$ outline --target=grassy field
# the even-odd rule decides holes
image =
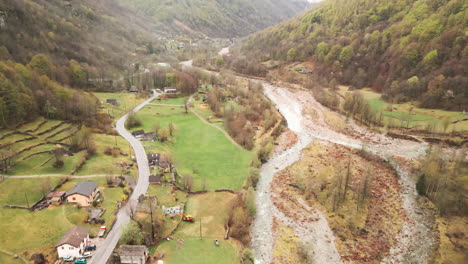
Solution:
[[[0,263],[11,264],[17,264],[26,263],[22,261],[23,260],[13,258],[13,257],[4,253],[0,252]]]
[[[55,186],[61,181],[60,177],[49,177],[47,178],[17,179],[9,179],[7,178],[4,182],[0,183],[0,204],[2,208],[4,204],[23,206],[32,205],[40,199],[51,189]]]
[[[122,174],[122,172],[119,168],[114,165],[117,163],[122,163],[127,161],[131,161],[131,157],[133,154],[133,150],[125,139],[119,136],[106,135],[100,134],[94,134],[94,138],[96,143],[96,148],[97,152],[95,156],[94,154],[79,171],[76,175],[106,174]],[[122,151],[130,155],[126,156],[119,155],[116,157],[104,154],[105,150],[109,147],[116,147]],[[130,171],[130,176],[137,176],[137,169],[134,165]]]
[[[187,98],[188,97],[178,97],[176,98],[172,98],[164,99],[158,98],[152,101],[151,103],[158,104],[175,105],[184,105]]]
[[[190,174],[194,176],[194,189],[199,190],[203,189],[204,182],[206,182],[205,188],[211,190],[222,188],[228,188],[236,190],[241,188],[247,175],[248,169],[252,156],[250,152],[238,148],[229,141],[221,132],[214,128],[205,124],[192,114],[185,114],[184,110],[176,107],[172,108],[152,106],[147,106],[137,114],[144,121],[143,126],[135,129],[143,128],[146,131],[151,131],[154,125],[158,123],[164,128],[172,121],[175,125],[176,129],[175,136],[171,142],[145,142],[145,146],[148,152],[156,152],[169,153],[180,174],[185,175]]]
[[[361,89],[359,91],[374,111],[375,112],[382,112],[384,116],[383,120],[384,124],[388,125],[391,124],[395,126],[424,129],[428,126],[433,126],[436,128],[436,132],[443,132],[443,119],[448,117],[451,123],[448,127],[446,132],[457,131],[468,131],[468,121],[464,121],[456,123],[452,122],[467,119],[468,117],[461,112],[457,112],[434,109],[426,109],[415,107],[414,103],[393,104],[391,107],[392,111],[390,111],[389,104],[381,99],[381,94],[375,92],[369,89]],[[347,87],[341,86],[338,92],[343,96],[348,92]],[[412,110],[410,115],[409,113],[411,108]],[[407,120],[411,120],[408,124]]]
[[[3,135],[16,132],[0,140],[0,145],[16,154],[25,148],[34,147],[17,155],[13,159],[14,166],[8,171],[7,175],[33,175],[56,174],[70,174],[74,171],[85,155],[84,151],[73,155],[63,157],[64,165],[62,168],[54,168],[53,164],[55,160],[53,155],[49,151],[54,150],[58,143],[67,144],[69,139],[63,139],[73,134],[78,130],[77,126],[55,120],[47,120],[40,118],[35,121],[21,126],[17,131],[9,130],[2,131]],[[105,174],[121,174],[120,170],[116,168],[115,163],[121,163],[125,161],[129,161],[132,154],[131,149],[122,137],[102,134],[93,134],[96,145],[97,153],[90,158],[78,173],[78,175]],[[106,147],[117,147],[130,155],[126,157],[122,156],[113,157],[104,154]],[[136,175],[136,167],[130,171],[130,175]],[[31,139],[9,145],[8,144],[24,139],[32,138]],[[45,120],[46,123],[39,127]]]
[[[231,205],[236,196],[235,194],[227,193],[222,193],[210,192],[205,194],[190,196],[187,201],[185,209],[185,213],[194,217],[195,222],[191,223],[182,221],[173,235],[176,240],[162,242],[156,249],[156,256],[161,253],[165,254],[165,263],[181,263],[185,262],[194,263],[239,263],[239,259],[240,245],[233,239],[226,241],[224,240],[225,230],[224,226],[227,222],[230,212]],[[159,195],[164,198],[158,200],[163,204],[170,204],[171,201],[166,201],[169,194],[164,195],[163,191],[163,187],[150,188],[149,193]],[[221,243],[220,247],[214,246],[214,239],[218,239]],[[172,221],[166,218],[166,225],[172,228]],[[179,249],[177,239],[183,240],[184,242]],[[202,241],[200,238],[200,226],[202,230]],[[194,256],[194,258],[189,258],[189,256]]]
[[[114,118],[112,119],[117,119],[133,109],[145,100],[145,98],[139,98],[136,94],[128,93],[94,93],[102,102],[103,111],[108,113]],[[118,106],[111,105],[106,103],[106,99],[116,99],[119,104]]]
[[[215,246],[213,240],[208,238],[201,239],[198,237],[189,237],[183,238],[183,242],[178,246],[178,240],[165,241],[159,246],[155,254],[165,253],[164,263],[171,264],[189,263],[192,264],[235,264],[239,263],[240,259],[237,249],[228,241],[220,240],[220,246]]]
[[[65,231],[74,226],[79,224],[87,226],[91,228],[93,233],[97,233],[99,226],[92,226],[88,224],[83,224],[87,214],[84,208],[80,209],[72,205],[52,206],[46,209],[32,213],[30,211],[21,209],[7,209],[2,206],[7,203],[25,204],[24,192],[20,190],[27,190],[29,200],[34,202],[42,196],[41,183],[47,179],[8,179],[0,184],[0,238],[0,249],[6,250],[19,255],[28,254],[27,260],[31,254],[41,252],[54,258],[56,253],[53,245],[58,242],[63,235]],[[103,216],[108,226],[113,221],[114,217],[113,213],[116,208],[116,202],[121,199],[123,192],[121,188],[104,188],[105,178],[92,178],[86,180],[92,180],[98,183],[104,199],[103,205],[107,210]],[[67,191],[81,179],[73,179],[62,186],[59,190]]]

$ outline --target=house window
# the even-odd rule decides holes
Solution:
[[[76,200],[76,197],[73,197],[72,200]]]
[[[74,247],[71,247],[68,249],[73,250],[74,250]]]
[[[64,247],[62,245],[62,250],[64,250]]]

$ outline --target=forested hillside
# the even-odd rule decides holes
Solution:
[[[380,0],[371,1],[365,0],[326,0],[299,17],[251,36],[244,41],[242,52],[248,58],[255,58],[259,62],[278,60],[283,62],[310,61],[314,64],[313,73],[328,82],[347,84],[357,88],[370,87],[376,91],[381,92],[391,101],[396,102],[415,100],[419,101],[422,107],[438,107],[453,110],[461,110],[468,105],[468,36],[466,35],[468,23],[468,3],[463,0],[398,0],[394,1]]]
[[[201,32],[211,37],[233,37],[245,35],[275,24],[292,17],[300,12],[304,11],[310,4],[305,0],[231,0],[227,1],[213,0],[118,0],[122,3],[137,10],[141,13],[153,17],[154,21],[160,24],[166,25],[176,32],[189,33]]]
[[[24,64],[28,63],[35,54],[42,53],[48,56],[57,67],[53,77],[63,83],[67,83],[67,77],[62,67],[69,64],[69,60],[74,60],[87,69],[91,76],[102,70],[109,74],[113,70],[123,69],[126,63],[131,59],[130,54],[135,52],[136,48],[147,43],[150,39],[151,23],[145,22],[134,13],[110,0],[95,1],[91,0],[75,0],[71,1],[55,0],[0,0],[0,60],[12,60]]]
[[[32,120],[40,115],[50,118],[74,121],[84,121],[88,124],[94,124],[97,119],[97,99],[78,90],[88,87],[88,78],[110,78],[124,69],[135,59],[134,53],[138,47],[145,45],[151,40],[148,26],[133,13],[121,7],[111,0],[96,1],[86,0],[63,1],[59,0],[0,0],[0,127],[10,127],[22,122]]]

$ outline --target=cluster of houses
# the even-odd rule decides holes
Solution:
[[[177,94],[178,92],[179,91],[175,88],[171,87],[166,87],[161,90],[162,89],[156,89],[157,92],[162,92],[166,94]],[[129,90],[127,90],[131,93],[139,93],[140,91],[140,89],[136,86],[131,86]]]
[[[67,192],[50,192],[46,197],[46,201],[50,204],[58,206],[64,202],[73,203],[77,204],[78,206],[85,207],[92,205],[93,201],[99,196],[99,192],[98,185],[92,181],[87,180],[78,183],[71,189]]]
[[[94,244],[92,246],[89,234],[90,229],[82,226],[75,226],[67,231],[62,238],[56,245],[58,256],[61,259],[70,259],[81,258],[87,250],[95,250],[96,248]],[[149,252],[147,247],[142,245],[123,245],[119,247],[120,263],[125,264],[145,264],[149,257]]]

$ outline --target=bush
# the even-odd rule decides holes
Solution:
[[[424,174],[420,176],[416,184],[416,189],[419,195],[426,195],[426,190],[427,188],[426,183],[425,176]]]
[[[249,177],[251,184],[255,189],[257,185],[260,177],[260,170],[257,168],[251,167],[249,170]]]
[[[242,263],[245,264],[254,264],[254,259],[255,261],[254,255],[250,248],[245,248],[242,253]]]
[[[142,125],[142,121],[141,120],[136,114],[137,113],[131,112],[128,117],[125,123],[125,127],[128,129],[130,129],[134,127],[140,126]]]
[[[57,169],[63,168],[64,164],[64,161],[59,159],[58,159],[54,162],[53,167]]]
[[[127,245],[139,245],[143,244],[144,237],[137,222],[131,220],[124,230],[122,235],[120,239],[120,244]]]

